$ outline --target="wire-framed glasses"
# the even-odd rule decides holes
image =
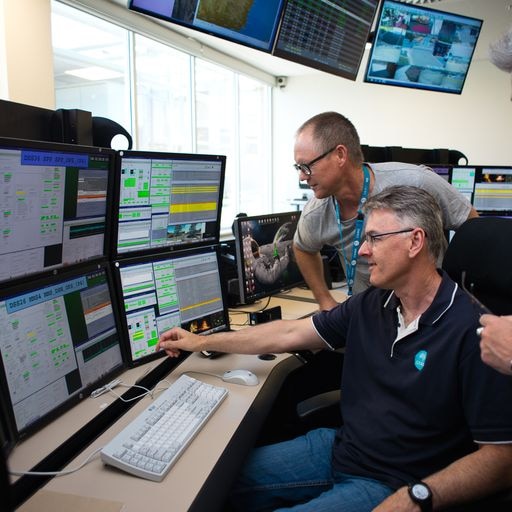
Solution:
[[[395,231],[385,232],[380,233],[370,232],[364,234],[363,239],[368,245],[373,246],[377,240],[381,238],[381,237],[399,234],[404,233],[412,232],[415,228],[409,227],[411,228],[407,228]]]
[[[312,175],[312,171],[311,167],[316,163],[327,156],[330,153],[336,149],[338,144],[307,163],[294,163],[293,166],[297,172],[301,172],[308,177]]]

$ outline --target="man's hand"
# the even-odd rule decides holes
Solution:
[[[179,357],[181,350],[191,351],[191,352],[200,350],[200,336],[199,336],[179,327],[175,327],[163,333],[160,337],[157,345],[156,350],[164,350],[169,357]]]

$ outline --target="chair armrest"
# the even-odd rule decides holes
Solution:
[[[296,407],[298,417],[303,420],[315,414],[326,410],[326,409],[334,406],[339,407],[339,403],[341,398],[341,391],[338,389],[319,394],[299,402]]]

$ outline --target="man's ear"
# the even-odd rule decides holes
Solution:
[[[338,164],[341,168],[347,162],[348,158],[348,151],[345,145],[340,144],[336,147],[335,152],[336,157],[338,160]]]
[[[426,241],[426,235],[423,229],[419,228],[415,228],[410,238],[410,247],[409,251],[410,257],[414,257],[425,247]]]

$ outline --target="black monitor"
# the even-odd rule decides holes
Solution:
[[[482,25],[482,20],[397,1],[383,0],[377,21],[376,29],[365,75],[365,81],[371,83],[398,86],[458,94],[462,92]]]
[[[88,395],[90,390],[104,383],[125,368],[113,305],[111,282],[105,262],[80,266],[57,275],[0,289],[0,337],[1,367],[0,374],[2,390],[8,390],[11,411],[18,438],[24,437]]]
[[[165,355],[163,351],[155,352],[159,335],[172,327],[179,326],[195,333],[205,334],[229,329],[229,320],[225,300],[225,296],[219,273],[219,250],[217,245],[202,248],[118,261],[114,262],[114,274],[120,294],[121,324],[123,331],[123,338],[127,344],[128,362],[134,366]]]
[[[292,242],[300,215],[300,211],[293,211],[266,215],[245,217],[237,217],[233,225],[235,238],[240,300],[242,304],[252,303],[260,298],[267,297],[291,288],[304,285],[304,281],[293,255]]]
[[[512,216],[512,167],[496,166],[477,166],[476,170],[473,205],[475,209],[481,214],[487,215]]]
[[[356,79],[364,51],[378,4],[378,0],[356,1],[335,0],[331,1],[320,0],[314,1],[288,0],[284,12],[273,55],[352,80]]]
[[[284,0],[239,0],[235,2],[220,2],[216,0],[193,0],[187,1],[177,0],[129,0],[130,9],[174,23],[219,37],[254,48],[268,52],[272,49],[281,14]]]
[[[114,171],[115,152],[101,148],[2,138],[0,142],[0,223],[2,240],[0,244],[0,282],[40,273],[49,273],[66,266],[105,257],[108,249],[105,245],[109,238],[111,184]]]
[[[169,249],[181,249],[214,244],[219,242],[220,225],[226,157],[217,155],[166,153],[135,151],[119,152],[116,177],[116,198],[114,210],[118,220],[115,224],[113,238],[115,242],[113,253],[114,257],[132,256],[159,252]]]

